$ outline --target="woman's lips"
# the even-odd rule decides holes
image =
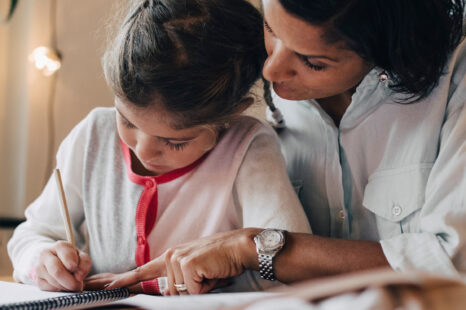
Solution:
[[[294,91],[293,89],[288,87],[283,83],[273,83],[273,88],[275,92],[276,93],[282,97],[286,97],[286,95],[291,95]]]

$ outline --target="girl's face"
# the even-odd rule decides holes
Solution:
[[[370,66],[359,56],[355,52],[345,49],[342,41],[330,45],[323,40],[324,31],[323,27],[314,26],[286,12],[278,0],[263,0],[265,41],[268,57],[264,65],[263,72],[264,77],[273,83],[274,90],[280,97],[291,100],[301,100],[325,98],[343,93],[355,87],[370,70]]]
[[[196,127],[178,130],[168,125],[174,120],[169,114],[159,107],[141,108],[125,103],[119,99],[115,99],[115,104],[117,111],[117,125],[119,136],[123,141],[131,150],[145,170],[144,173],[151,175],[160,175],[189,165],[198,159],[215,146],[217,138],[217,131],[206,127]]]

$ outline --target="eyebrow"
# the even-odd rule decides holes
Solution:
[[[184,141],[187,141],[192,140],[197,137],[186,137],[178,138],[170,137],[152,136],[163,140]],[[118,112],[121,117],[127,122],[132,125],[136,127],[133,123],[128,120],[119,110],[119,109],[115,107],[115,108]]]
[[[325,55],[304,55],[297,52],[293,52],[299,57],[306,58],[316,58],[325,59],[329,60],[333,62],[339,62],[338,59],[332,58]],[[268,27],[273,33],[273,31],[269,24],[266,20],[265,17],[263,20],[267,28]]]

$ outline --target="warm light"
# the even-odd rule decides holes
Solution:
[[[59,56],[57,52],[49,47],[41,46],[34,49],[34,51],[30,54],[29,59],[35,66],[39,71],[41,71],[44,76],[49,76],[54,74],[61,66],[61,61]]]

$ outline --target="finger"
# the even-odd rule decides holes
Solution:
[[[97,290],[106,288],[108,284],[112,282],[114,280],[115,276],[114,274],[108,273],[103,273],[105,274],[100,274],[94,275],[85,279],[84,282],[84,286],[86,290]]]
[[[43,258],[43,263],[47,273],[57,281],[65,290],[72,291],[77,291],[82,290],[82,282],[77,281],[67,268],[65,268],[61,260],[56,256],[52,254],[46,254]]]
[[[202,267],[203,265],[198,262],[199,259],[192,258],[186,261],[188,262],[182,267],[184,268],[185,280],[187,280],[190,287],[190,294],[201,294],[206,293],[210,291],[215,287],[221,283],[221,281],[226,281],[225,279],[219,278],[214,278],[206,277],[209,273]],[[189,274],[191,276],[186,276]]]
[[[84,281],[87,282],[104,280],[108,280],[112,281],[118,276],[117,274],[109,273],[101,273],[99,274],[95,274],[86,278]]]
[[[179,294],[178,293],[174,285],[176,283],[173,271],[171,264],[171,258],[173,254],[173,251],[174,250],[170,249],[165,252],[164,257],[165,255],[165,266],[167,274],[167,278],[168,290],[171,296],[175,296]]]
[[[72,273],[76,271],[78,269],[80,256],[79,258],[78,250],[73,247],[70,243],[62,241],[58,242],[55,248],[56,256],[58,257],[63,264],[66,269]]]
[[[63,287],[54,279],[48,274],[46,269],[44,265],[40,265],[35,268],[36,276],[36,280],[35,280],[37,284],[41,290],[54,291],[65,291],[67,290]]]
[[[217,279],[207,279],[202,282],[200,287],[199,294],[203,294],[209,292],[213,289],[216,288],[219,282],[219,280]]]
[[[46,280],[43,278],[39,278],[39,276],[36,280],[36,283],[39,288],[40,289],[44,291],[50,291],[55,292],[62,291],[61,289],[51,284]]]
[[[180,268],[183,275],[183,280],[184,280],[190,294],[196,294],[200,293],[202,285],[204,278],[196,272],[197,269],[193,259],[187,257],[182,259],[180,263]]]
[[[161,276],[165,276],[166,274],[165,264],[163,255],[133,270],[120,274],[116,275],[116,279],[110,283],[107,289],[110,289],[124,287],[128,287],[132,285],[143,281],[150,280]]]
[[[182,284],[186,285],[183,275],[183,272],[181,266],[183,259],[182,254],[175,250],[171,258],[171,269],[173,273],[175,284],[179,285]],[[175,287],[176,290],[179,295],[187,295],[189,291],[186,291],[180,290]]]
[[[92,265],[90,257],[88,254],[82,251],[79,251],[79,263],[78,268],[74,273],[75,277],[77,281],[83,281],[83,280],[88,274],[90,270]]]

